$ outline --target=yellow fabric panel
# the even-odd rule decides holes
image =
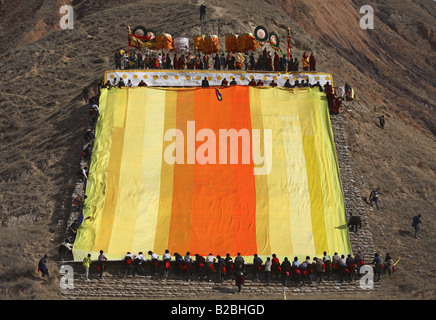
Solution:
[[[144,151],[136,146],[141,145],[144,138],[143,132],[146,119],[144,99],[146,98],[147,91],[133,90],[125,88],[123,90],[127,91],[128,98],[126,106],[125,119],[125,127],[121,166],[120,165],[119,180],[120,187],[119,190],[116,211],[109,248],[109,252],[119,255],[126,255],[126,248],[131,248],[134,241],[134,228],[136,224],[139,196],[141,194],[136,191],[141,189],[144,182],[141,178],[142,162]]]
[[[146,115],[145,116],[144,131],[141,144],[144,156],[140,165],[142,169],[139,178],[143,183],[140,189],[136,190],[140,195],[137,212],[137,220],[135,225],[132,230],[135,235],[135,240],[132,246],[132,251],[140,251],[147,252],[154,249],[154,245],[156,234],[156,229],[158,218],[161,183],[161,168],[163,155],[164,116],[165,114],[166,90],[152,89],[147,92],[145,108]],[[143,91],[142,88],[134,88],[133,90]],[[131,192],[136,192],[133,188]]]
[[[313,112],[320,112],[320,103],[316,103],[304,97],[298,99],[299,105],[299,116],[302,130],[302,134],[304,149],[304,154],[306,162],[306,169],[308,180],[309,192],[311,207],[312,229],[316,254],[322,254],[323,251],[327,250],[327,238],[325,229],[324,200],[321,178],[320,174],[324,172],[320,170],[318,160],[318,152],[323,152],[323,150],[317,150],[316,145],[315,132],[318,130],[322,130],[325,128],[318,128],[312,118]],[[309,93],[313,100],[319,99],[319,93],[315,90],[310,90]]]
[[[156,232],[155,236],[154,247],[149,249],[155,252],[163,252],[168,249],[168,245],[171,221],[173,191],[174,165],[170,165],[165,162],[163,158],[164,156],[162,151],[162,159],[160,193],[158,219],[156,225]],[[164,127],[163,132],[176,127],[176,121],[177,91],[166,91],[165,102],[166,108],[164,112]],[[172,142],[163,142],[163,149],[171,143]]]
[[[322,177],[321,181],[323,185],[323,194],[325,205],[325,212],[326,234],[329,248],[331,255],[335,252],[347,252],[351,247],[348,236],[348,228],[345,214],[332,214],[332,212],[345,212],[344,200],[341,192],[337,192],[337,190],[342,190],[339,173],[339,168],[333,140],[333,134],[331,126],[329,123],[329,117],[328,110],[321,109],[317,112],[312,112],[312,118],[315,119],[317,128],[324,128],[324,131],[316,130],[316,149],[320,151],[317,154],[320,167],[329,169],[323,171]],[[329,147],[333,144],[333,148]],[[324,173],[329,172],[329,174]]]
[[[271,254],[269,222],[269,203],[268,180],[268,175],[255,175],[256,201],[256,230],[258,253],[259,256],[265,256]],[[263,124],[261,108],[260,90],[249,90],[250,100],[251,122],[252,128],[260,129],[262,133],[264,128]],[[260,150],[264,150],[264,135],[260,134]],[[260,156],[264,156],[262,152]]]
[[[290,217],[292,230],[291,235],[294,251],[297,255],[299,252],[307,255],[311,255],[315,254],[314,242],[312,229],[310,200],[308,196],[309,190],[303,146],[303,142],[301,130],[299,122],[298,114],[290,114],[289,119],[283,120],[283,132],[285,144],[285,149],[287,164],[287,176],[289,188],[289,198],[291,214]]]

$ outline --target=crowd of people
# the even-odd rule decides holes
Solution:
[[[221,283],[227,280],[235,280],[240,292],[246,276],[257,282],[264,282],[267,286],[273,281],[281,283],[286,286],[291,282],[296,285],[305,284],[309,285],[315,282],[321,283],[325,280],[335,280],[341,282],[350,281],[367,273],[359,271],[367,262],[360,251],[353,257],[349,254],[340,256],[336,251],[331,258],[325,251],[322,258],[306,256],[303,260],[295,257],[291,262],[286,256],[281,262],[274,253],[264,261],[255,253],[251,262],[246,262],[239,252],[234,258],[228,253],[224,256],[210,254],[204,257],[198,254],[192,255],[189,251],[183,256],[177,253],[171,255],[167,249],[161,258],[156,252],[148,251],[148,260],[141,251],[137,255],[127,252],[123,260],[124,276],[148,275],[152,277],[161,276],[167,278],[171,272],[178,278],[183,278],[187,281],[215,281]],[[395,270],[393,260],[388,252],[382,260],[377,252],[369,263],[373,269],[374,281],[379,281],[382,274],[387,273],[390,277]],[[85,272],[85,280],[88,280],[89,270],[91,263],[97,264],[98,278],[102,278],[107,263],[107,259],[102,250],[96,262],[92,262],[89,255],[84,258],[83,265]],[[247,263],[251,265],[250,272],[247,272]]]
[[[138,69],[165,69],[182,70],[186,69],[191,70],[222,70],[266,71],[283,72],[293,72],[300,71],[300,62],[297,57],[292,57],[288,58],[286,54],[279,54],[276,50],[273,54],[265,47],[256,57],[254,52],[248,53],[241,53],[223,52],[208,55],[196,52],[193,54],[188,52],[179,54],[175,53],[166,53],[152,52],[144,54],[136,51],[131,51],[127,52],[121,48],[117,50],[114,55],[115,68],[119,70]],[[316,58],[312,52],[309,56],[305,51],[301,58],[301,70],[306,71],[316,71]]]

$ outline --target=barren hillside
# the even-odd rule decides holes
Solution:
[[[56,298],[56,284],[41,281],[34,273],[38,259],[46,252],[51,260],[57,258],[56,248],[62,239],[71,207],[71,196],[76,181],[74,174],[79,165],[83,134],[88,126],[87,109],[81,97],[82,87],[98,82],[105,70],[114,69],[112,57],[115,49],[126,46],[126,26],[144,25],[158,32],[190,37],[195,33],[224,35],[228,33],[252,32],[258,24],[278,33],[284,51],[286,30],[289,25],[292,32],[293,55],[300,58],[304,51],[313,51],[317,58],[317,69],[333,73],[336,84],[348,83],[355,88],[357,101],[344,107],[342,112],[346,125],[355,178],[360,183],[362,195],[368,195],[371,187],[381,187],[381,211],[367,210],[376,249],[383,255],[388,251],[396,258],[401,257],[396,273],[378,296],[383,299],[434,299],[436,287],[435,268],[431,258],[436,254],[435,232],[436,174],[436,87],[436,3],[429,0],[268,0],[212,1],[201,0],[125,1],[107,0],[0,0],[0,72],[3,78],[0,84],[0,229],[0,245],[2,270],[0,276],[0,298]],[[374,6],[375,26],[373,30],[363,30],[359,27],[360,7],[368,4]],[[60,8],[64,4],[74,5],[74,30],[61,30],[59,26]],[[421,238],[414,240],[411,219],[417,213],[423,214],[423,228]],[[198,9],[200,2],[207,5],[206,19],[200,23]],[[28,257],[29,264],[15,264],[17,252]],[[385,130],[378,127],[377,117],[384,114],[387,119]]]

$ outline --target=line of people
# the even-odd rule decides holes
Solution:
[[[218,70],[273,71],[278,72],[294,72],[300,70],[300,62],[297,57],[292,57],[288,58],[286,54],[279,54],[276,50],[273,54],[265,47],[256,59],[254,52],[249,53],[235,53],[229,52],[226,54],[223,52],[209,55],[198,53],[193,53],[180,54],[174,53],[172,57],[167,53],[147,53],[144,55],[140,52],[131,51],[127,52],[121,48],[117,50],[114,55],[115,68],[127,70],[130,69],[172,69],[177,70],[190,69],[207,70],[211,69]],[[304,51],[301,62],[303,71],[316,71],[316,59],[313,52],[309,55]]]
[[[123,260],[125,276],[148,275],[152,276],[162,275],[166,278],[173,267],[175,275],[179,278],[184,278],[188,281],[195,280],[199,281],[204,280],[211,282],[213,278],[217,278],[218,283],[237,278],[237,274],[246,277],[246,262],[239,252],[233,259],[228,252],[224,257],[210,255],[204,257],[198,254],[192,255],[188,251],[183,257],[177,253],[172,256],[166,249],[162,257],[153,251],[148,251],[149,259],[145,258],[142,252],[137,255],[127,252]],[[339,256],[337,252],[331,258],[325,251],[322,258],[306,256],[301,262],[297,256],[291,262],[286,256],[281,263],[277,256],[267,257],[265,263],[257,254],[253,255],[252,268],[253,272],[251,275],[255,281],[261,282],[261,275],[264,274],[264,280],[267,285],[273,280],[280,281],[285,287],[290,279],[296,285],[303,284],[312,284],[316,278],[319,283],[325,279],[343,282],[347,279],[351,282],[356,276],[361,277],[360,270],[366,263],[363,255],[360,251],[353,257],[349,254]],[[395,271],[392,258],[388,252],[383,261],[376,252],[371,264],[372,264],[376,281],[380,280],[382,274],[388,272],[389,276]],[[97,263],[100,280],[101,280],[107,259],[101,250]],[[89,262],[89,256],[84,259],[85,270]]]
[[[310,83],[309,79],[302,80],[301,83],[298,79],[294,81],[294,84],[291,84],[289,78],[284,83],[283,87],[290,88],[313,88],[318,87],[321,92],[326,92],[329,103],[334,104],[335,99],[340,100],[336,96],[330,83],[328,81],[323,87],[318,80],[314,85]],[[105,88],[109,89],[115,87],[121,88],[126,87],[134,87],[132,82],[129,78],[126,83],[123,78],[117,79],[115,76],[112,81],[108,80],[104,84],[104,80],[100,80],[99,87],[100,89]],[[220,84],[221,87],[237,85],[239,84],[233,76],[230,82],[226,79],[228,78],[223,78]],[[255,80],[257,79],[252,78],[249,82],[241,85],[258,86],[266,86],[262,79]],[[210,87],[209,80],[205,76],[201,83],[201,87],[205,88]],[[274,87],[278,86],[277,82],[273,79],[266,85],[269,86]],[[137,87],[148,87],[147,83],[143,80],[138,83]],[[90,107],[95,108],[97,114],[98,112],[98,107],[99,106],[95,105]],[[337,110],[340,108],[338,106]]]

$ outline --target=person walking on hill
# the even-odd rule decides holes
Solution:
[[[379,120],[380,124],[380,128],[383,129],[384,129],[385,124],[385,120],[384,115],[381,116],[376,118],[380,119]]]
[[[40,259],[38,265],[38,271],[40,271],[42,275],[42,277],[49,276],[49,274],[47,266],[46,267],[47,261],[47,255],[44,255],[43,258]]]
[[[88,103],[89,101],[89,88],[85,86],[82,91],[83,97],[85,101],[85,103]]]
[[[319,278],[319,283],[323,282],[323,278],[325,271],[325,264],[322,259],[318,259],[317,257],[314,257],[315,267],[315,271]]]
[[[206,13],[206,6],[202,4],[201,4],[199,9],[200,13],[200,21],[205,19],[204,18],[204,17]]]
[[[419,215],[413,217],[412,222],[412,226],[413,226],[415,230],[415,234],[414,237],[417,238],[419,237],[420,232],[420,228],[419,224],[421,224],[421,214],[417,214]]]

